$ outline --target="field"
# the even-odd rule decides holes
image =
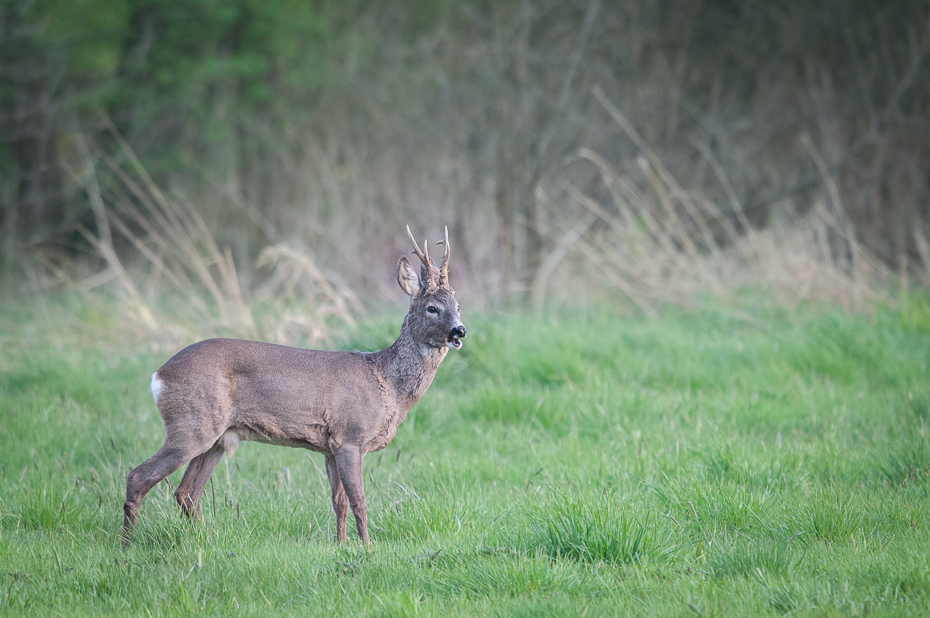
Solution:
[[[117,543],[126,473],[156,450],[165,434],[148,390],[150,373],[176,350],[137,335],[112,335],[105,318],[70,301],[6,303],[0,319],[0,615],[337,615],[344,616],[481,615],[804,616],[927,615],[930,608],[930,323],[926,300],[917,298],[895,309],[881,306],[870,314],[850,315],[829,309],[758,310],[749,323],[719,314],[666,311],[659,320],[596,313],[540,318],[514,313],[462,314],[470,332],[462,351],[450,354],[428,394],[414,407],[391,446],[364,459],[372,549],[360,548],[351,522],[348,546],[337,547],[321,455],[248,443],[218,468],[204,496],[204,526],[180,518],[169,487],[160,484],[145,500],[134,543],[126,550]],[[369,349],[390,344],[399,327],[399,314],[369,319],[333,347]]]

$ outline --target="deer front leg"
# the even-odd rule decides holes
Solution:
[[[348,508],[348,500],[337,468],[335,456],[331,455],[326,455],[325,460],[326,469],[331,487],[332,499],[332,506],[337,518],[337,542],[341,544],[346,542],[346,527]]]
[[[355,519],[358,535],[363,545],[367,548],[370,544],[367,527],[367,512],[363,484],[362,467],[361,469],[362,454],[360,449],[353,445],[343,445],[335,455],[336,466]]]

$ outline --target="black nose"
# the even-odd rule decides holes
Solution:
[[[453,328],[449,336],[453,338],[458,338],[460,339],[466,337],[467,330],[464,325]]]

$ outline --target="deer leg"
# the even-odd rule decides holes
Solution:
[[[209,479],[225,452],[223,446],[218,443],[206,452],[196,457],[189,463],[181,481],[174,494],[175,498],[184,514],[195,520],[200,520],[200,499],[203,491]]]
[[[335,455],[336,466],[356,522],[357,531],[362,544],[367,548],[369,544],[367,525],[367,512],[363,484],[362,467],[361,469],[362,454],[359,448],[351,445],[343,445]]]
[[[337,518],[337,542],[341,544],[346,542],[346,527],[348,508],[349,503],[337,468],[335,456],[330,455],[325,456],[326,471],[330,482],[332,494],[332,505]]]
[[[123,507],[124,513],[123,534],[122,541],[124,545],[128,544],[132,531],[135,525],[142,500],[153,487],[166,478],[191,458],[187,451],[168,446],[167,441],[157,453],[129,473],[127,480],[127,496]]]

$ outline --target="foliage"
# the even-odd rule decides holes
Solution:
[[[711,289],[730,273],[696,276],[687,265],[722,256],[748,264],[758,280],[765,244],[750,233],[792,222],[811,236],[801,257],[788,237],[771,238],[789,278],[810,274],[810,259],[828,262],[832,271],[794,284],[812,294],[862,276],[862,265],[882,266],[926,282],[928,269],[926,113],[930,32],[926,5],[916,2],[871,0],[752,3],[724,0],[702,3],[672,0],[498,2],[413,0],[392,3],[219,0],[8,0],[0,5],[0,157],[4,284],[35,261],[48,271],[68,271],[89,260],[81,229],[92,227],[84,169],[73,160],[85,136],[110,209],[125,153],[110,131],[111,120],[164,191],[189,200],[243,269],[267,246],[283,242],[313,246],[329,267],[344,254],[373,246],[381,257],[393,251],[395,232],[411,221],[451,223],[454,241],[477,237],[462,273],[492,272],[491,283],[473,284],[495,298],[547,296],[564,306],[607,285],[643,304],[665,289],[661,302],[696,296],[685,282]],[[351,287],[375,289],[363,264],[345,275]],[[873,275],[867,284],[888,288],[887,277]],[[605,264],[608,272],[584,276],[593,264]],[[639,258],[628,273],[615,262]],[[604,233],[622,219],[625,234]],[[119,250],[142,261],[127,241]],[[826,299],[849,306],[834,290]],[[596,212],[587,229],[575,228]]]

